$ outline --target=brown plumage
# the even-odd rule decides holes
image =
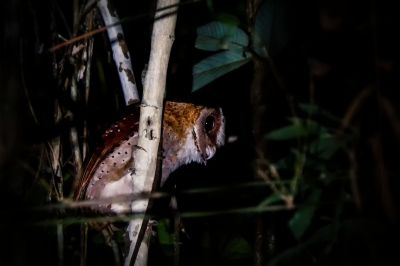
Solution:
[[[161,184],[163,184],[171,172],[175,171],[179,166],[193,162],[204,163],[214,155],[217,148],[224,144],[224,118],[221,109],[209,108],[186,103],[166,102],[163,121],[163,137],[162,144],[163,151],[162,174]],[[139,108],[135,108],[126,116],[111,126],[103,135],[103,145],[97,149],[84,168],[83,175],[75,188],[74,199],[97,199],[110,196],[109,190],[105,195],[105,189],[112,183],[117,181],[125,174],[132,170],[133,160],[133,149],[137,148],[138,134]],[[117,195],[123,193],[119,191],[111,191]]]

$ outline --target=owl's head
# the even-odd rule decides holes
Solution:
[[[199,106],[187,103],[167,102],[165,106],[163,132],[163,146],[164,154],[162,178],[163,183],[170,173],[183,164],[187,164],[192,162],[205,163],[214,156],[216,149],[224,144],[225,136],[225,120],[221,109]]]

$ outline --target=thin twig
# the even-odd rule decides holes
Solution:
[[[362,105],[372,92],[371,88],[366,87],[368,88],[363,89],[354,99],[350,106],[348,107],[343,119],[342,120],[341,125],[338,131],[339,134],[342,134],[345,129],[349,128],[350,125],[354,117],[358,112],[361,109]]]
[[[93,36],[99,33],[103,32],[107,30],[107,27],[112,27],[115,25],[108,25],[110,26],[102,27],[100,28],[83,34],[72,38],[64,42],[54,46],[49,49],[49,52],[54,52],[62,48],[70,45],[74,43],[85,39]]]
[[[107,28],[116,26],[129,21],[134,21],[140,19],[148,17],[148,13],[144,13],[136,16],[134,16],[130,18],[123,18],[119,20],[121,21],[114,23],[116,24],[107,25],[98,29],[88,32],[79,36],[74,37],[64,42],[54,46],[49,49],[49,52],[54,52],[64,47],[72,44],[76,42],[95,35],[99,33],[104,32],[108,29]],[[171,5],[167,7],[156,10],[159,11],[166,10],[168,9],[172,9],[178,6],[196,3],[200,2],[205,0],[193,0],[191,1],[186,1],[177,5]],[[155,20],[161,19],[174,14],[174,12],[173,12],[157,17],[155,17]]]
[[[396,211],[394,204],[393,196],[390,183],[390,179],[388,175],[388,172],[383,153],[381,139],[379,135],[370,139],[369,143],[370,142],[372,150],[372,154],[375,164],[375,170],[376,174],[375,176],[377,184],[377,189],[379,194],[381,198],[381,203],[383,207],[384,212],[389,220],[393,222],[396,221],[397,216]]]
[[[77,209],[87,207],[97,207],[103,205],[105,206],[110,204],[117,203],[131,202],[136,200],[153,199],[157,199],[162,198],[170,196],[167,193],[153,192],[151,193],[125,194],[113,196],[114,197],[107,197],[93,200],[89,200],[73,201],[69,199],[65,198],[62,202],[55,203],[33,208],[33,210],[39,211],[42,210],[47,210],[68,209]]]
[[[382,96],[378,98],[380,102],[379,102],[381,109],[386,116],[390,123],[389,123],[395,133],[396,134],[394,134],[398,141],[400,141],[400,121],[396,111],[392,103],[385,97]]]
[[[230,215],[257,214],[261,214],[270,212],[285,211],[291,211],[296,208],[299,208],[309,206],[314,206],[315,202],[305,205],[301,205],[290,207],[286,205],[260,206],[255,206],[239,208],[235,208],[223,210],[215,211],[208,211],[186,212],[181,213],[181,217],[187,219],[195,219],[209,217],[216,217]],[[149,216],[144,212],[134,212],[136,213],[120,214],[113,216],[104,216],[104,214],[100,216],[94,217],[78,217],[75,215],[72,217],[52,218],[41,221],[35,222],[30,223],[30,225],[41,226],[45,226],[63,223],[62,224],[66,225],[77,224],[94,222],[101,223],[110,223],[119,221],[123,221],[128,222],[139,217],[142,219]],[[336,204],[336,202],[332,202],[329,204]]]
[[[351,188],[356,208],[361,211],[363,204],[362,199],[358,184],[358,166],[354,150],[350,150],[347,152],[350,164],[349,173]]]

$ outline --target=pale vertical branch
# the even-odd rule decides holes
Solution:
[[[130,54],[126,44],[124,35],[122,27],[120,24],[120,20],[115,9],[113,7],[110,0],[99,0],[97,3],[98,10],[99,9],[105,25],[107,29],[108,36],[110,41],[114,60],[119,76],[123,92],[126,105],[129,105],[133,103],[139,102],[139,97],[133,70],[131,62]],[[110,27],[109,25],[114,25]]]
[[[174,39],[174,34],[176,21],[178,0],[159,0],[157,3],[157,9],[155,13],[155,18],[152,35],[150,57],[144,87],[140,118],[138,147],[134,152],[135,163],[133,176],[128,175],[127,178],[131,178],[133,185],[133,193],[144,192],[151,192],[155,179],[154,177],[156,172],[158,149],[161,137],[163,102],[165,91],[166,76],[170,53]],[[128,233],[130,242],[130,248],[128,254],[125,259],[125,265],[130,265],[134,260],[136,265],[147,265],[148,242],[141,241],[140,234],[144,229],[146,241],[150,237],[149,230],[146,226],[143,218],[138,218],[131,221],[128,228]],[[149,200],[139,200],[132,203],[132,211],[136,213],[145,212],[149,204]]]

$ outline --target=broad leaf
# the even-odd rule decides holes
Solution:
[[[249,53],[239,53],[232,51],[224,51],[211,56],[201,61],[194,66],[193,71],[193,82],[192,91],[195,91],[206,85],[212,81],[233,70],[238,68],[248,62],[249,62],[251,57]]]
[[[248,45],[248,38],[247,34],[236,25],[232,23],[226,23],[215,21],[202,26],[197,29],[197,38],[195,43],[195,47],[202,50],[210,51],[229,50],[233,50],[243,52]]]

